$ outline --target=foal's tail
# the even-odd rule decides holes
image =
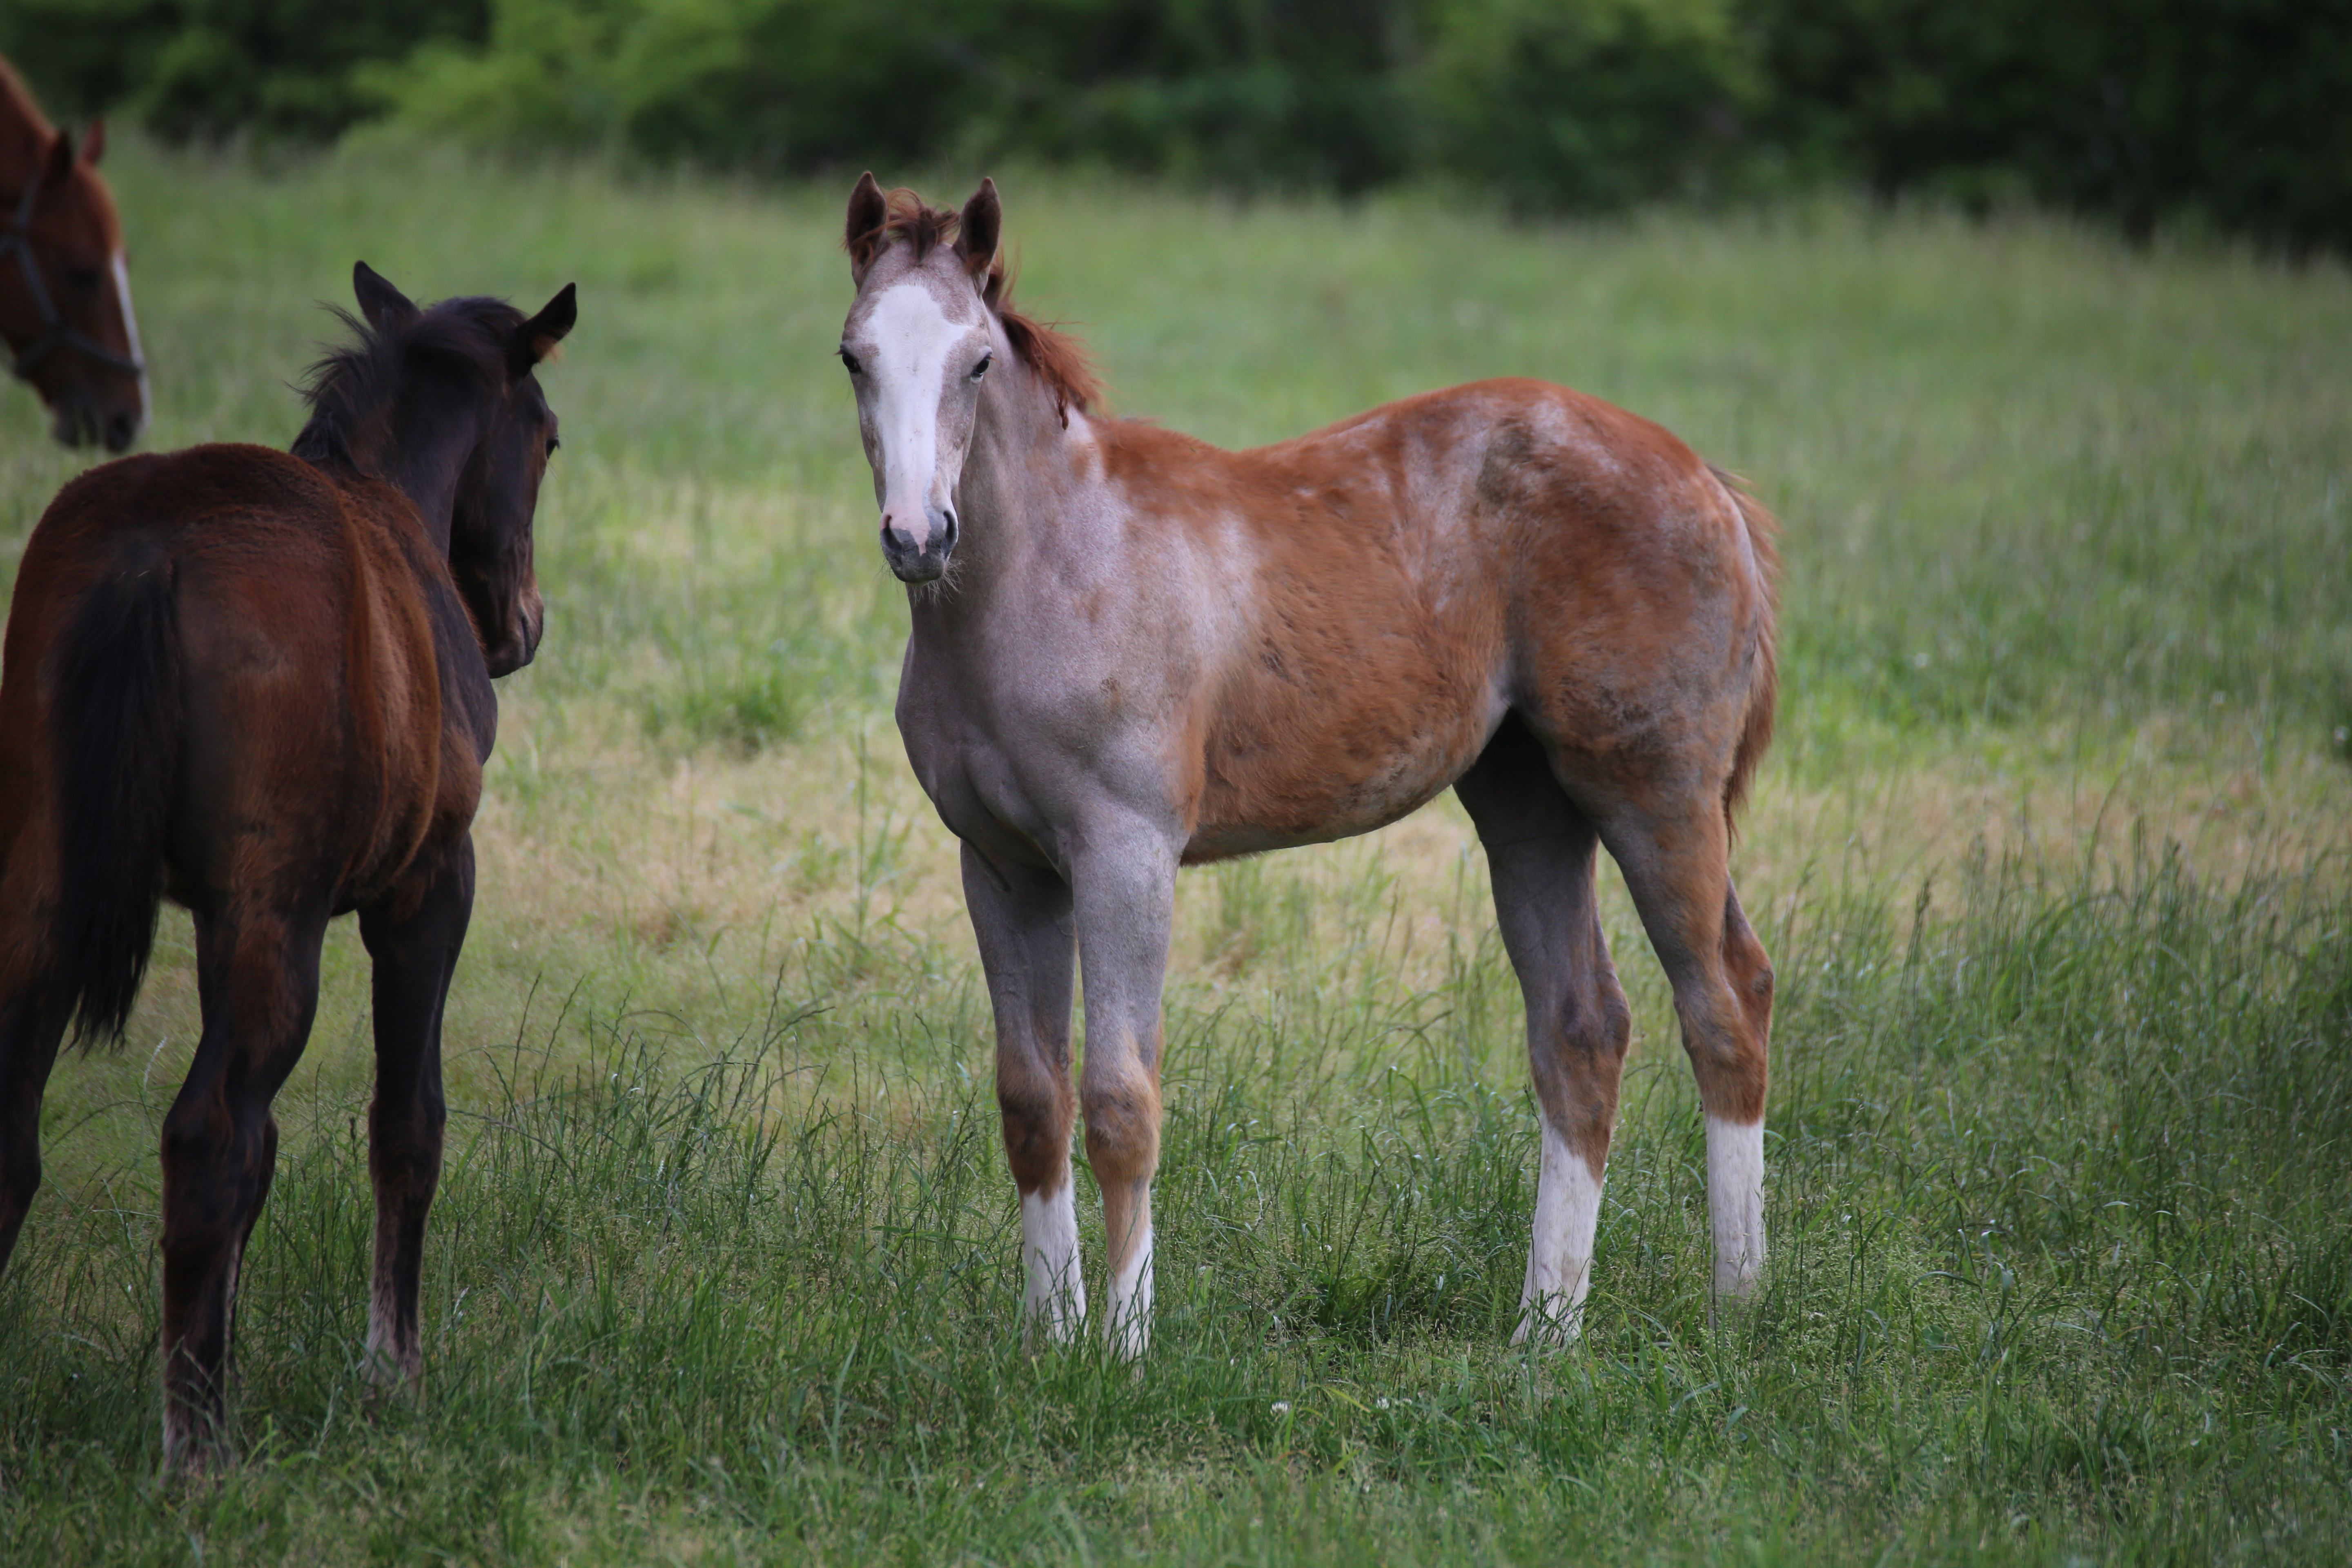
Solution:
[[[1777,601],[1780,570],[1778,545],[1779,524],[1773,514],[1747,490],[1742,480],[1720,468],[1711,469],[1737,506],[1744,524],[1761,589],[1760,613],[1755,631],[1752,672],[1743,730],[1723,797],[1727,825],[1732,825],[1772,736],[1777,701]]]
[[[65,1002],[79,1013],[78,1044],[121,1041],[152,950],[160,900],[164,838],[177,763],[181,686],[172,567],[159,558],[137,573],[110,575],[88,592],[49,652],[55,675],[49,709],[59,850],[57,973]]]

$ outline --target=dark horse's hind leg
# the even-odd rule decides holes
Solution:
[[[198,915],[196,938],[204,1026],[190,1073],[165,1121],[163,1133],[164,1445],[167,1467],[197,1465],[225,1443],[225,1399],[237,1281],[246,1243],[266,1201],[274,1172],[278,1131],[269,1106],[300,1056],[314,1017],[324,908],[299,914],[257,910],[236,920]]]
[[[0,979],[0,1271],[5,1269],[42,1177],[38,1139],[43,1094],[68,1021],[66,1009],[46,999],[37,983],[9,984]],[[0,929],[0,946],[5,946],[10,933]]]
[[[25,818],[6,812],[5,789],[0,789],[0,1270],[4,1270],[41,1180],[38,1132],[43,1095],[68,1016],[68,1008],[47,995],[41,977],[52,963],[45,884],[50,880],[46,854],[36,868],[36,833],[46,838],[47,822],[29,831]]]
[[[1560,789],[1539,745],[1516,717],[1507,717],[1479,759],[1454,785],[1487,854],[1501,935],[1524,992],[1530,1068],[1544,1124],[1537,1205],[1517,1342],[1560,1342],[1577,1333],[1589,1279],[1601,1188],[1617,1103],[1622,1064],[1630,1041],[1630,1011],[1611,960],[1598,916],[1594,886],[1597,832]]]
[[[418,1380],[422,1364],[418,1307],[424,1234],[441,1169],[446,1113],[442,1077],[441,1034],[445,1002],[468,925],[475,888],[475,859],[469,837],[446,858],[421,889],[413,882],[382,906],[361,911],[361,932],[373,963],[373,988],[377,1059],[376,1094],[370,1113],[370,1166],[377,1203],[368,1349],[370,1371],[383,1382]]]

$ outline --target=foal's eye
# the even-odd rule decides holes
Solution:
[[[862,373],[862,366],[858,358],[845,349],[838,351],[838,356],[847,371],[854,376]]]
[[[982,379],[992,364],[992,353],[983,355],[971,373],[971,379],[976,382]]]

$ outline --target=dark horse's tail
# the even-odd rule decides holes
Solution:
[[[142,570],[110,575],[88,591],[50,653],[55,678],[50,704],[56,818],[59,829],[58,970],[65,1001],[79,1013],[78,1043],[121,1040],[152,947],[160,900],[164,838],[178,758],[180,682],[172,567],[160,558]]]

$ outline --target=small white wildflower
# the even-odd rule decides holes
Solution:
[[[1375,1405],[1377,1409],[1385,1411],[1391,1408],[1391,1401],[1385,1396],[1376,1398]]]
[[[1930,656],[1923,651],[1915,653],[1911,661],[1914,668],[1923,670],[1928,668],[1930,661]]]
[[[1277,1415],[1287,1415],[1291,1409],[1291,1404],[1286,1401],[1276,1401],[1271,1406],[1272,1413]]]

